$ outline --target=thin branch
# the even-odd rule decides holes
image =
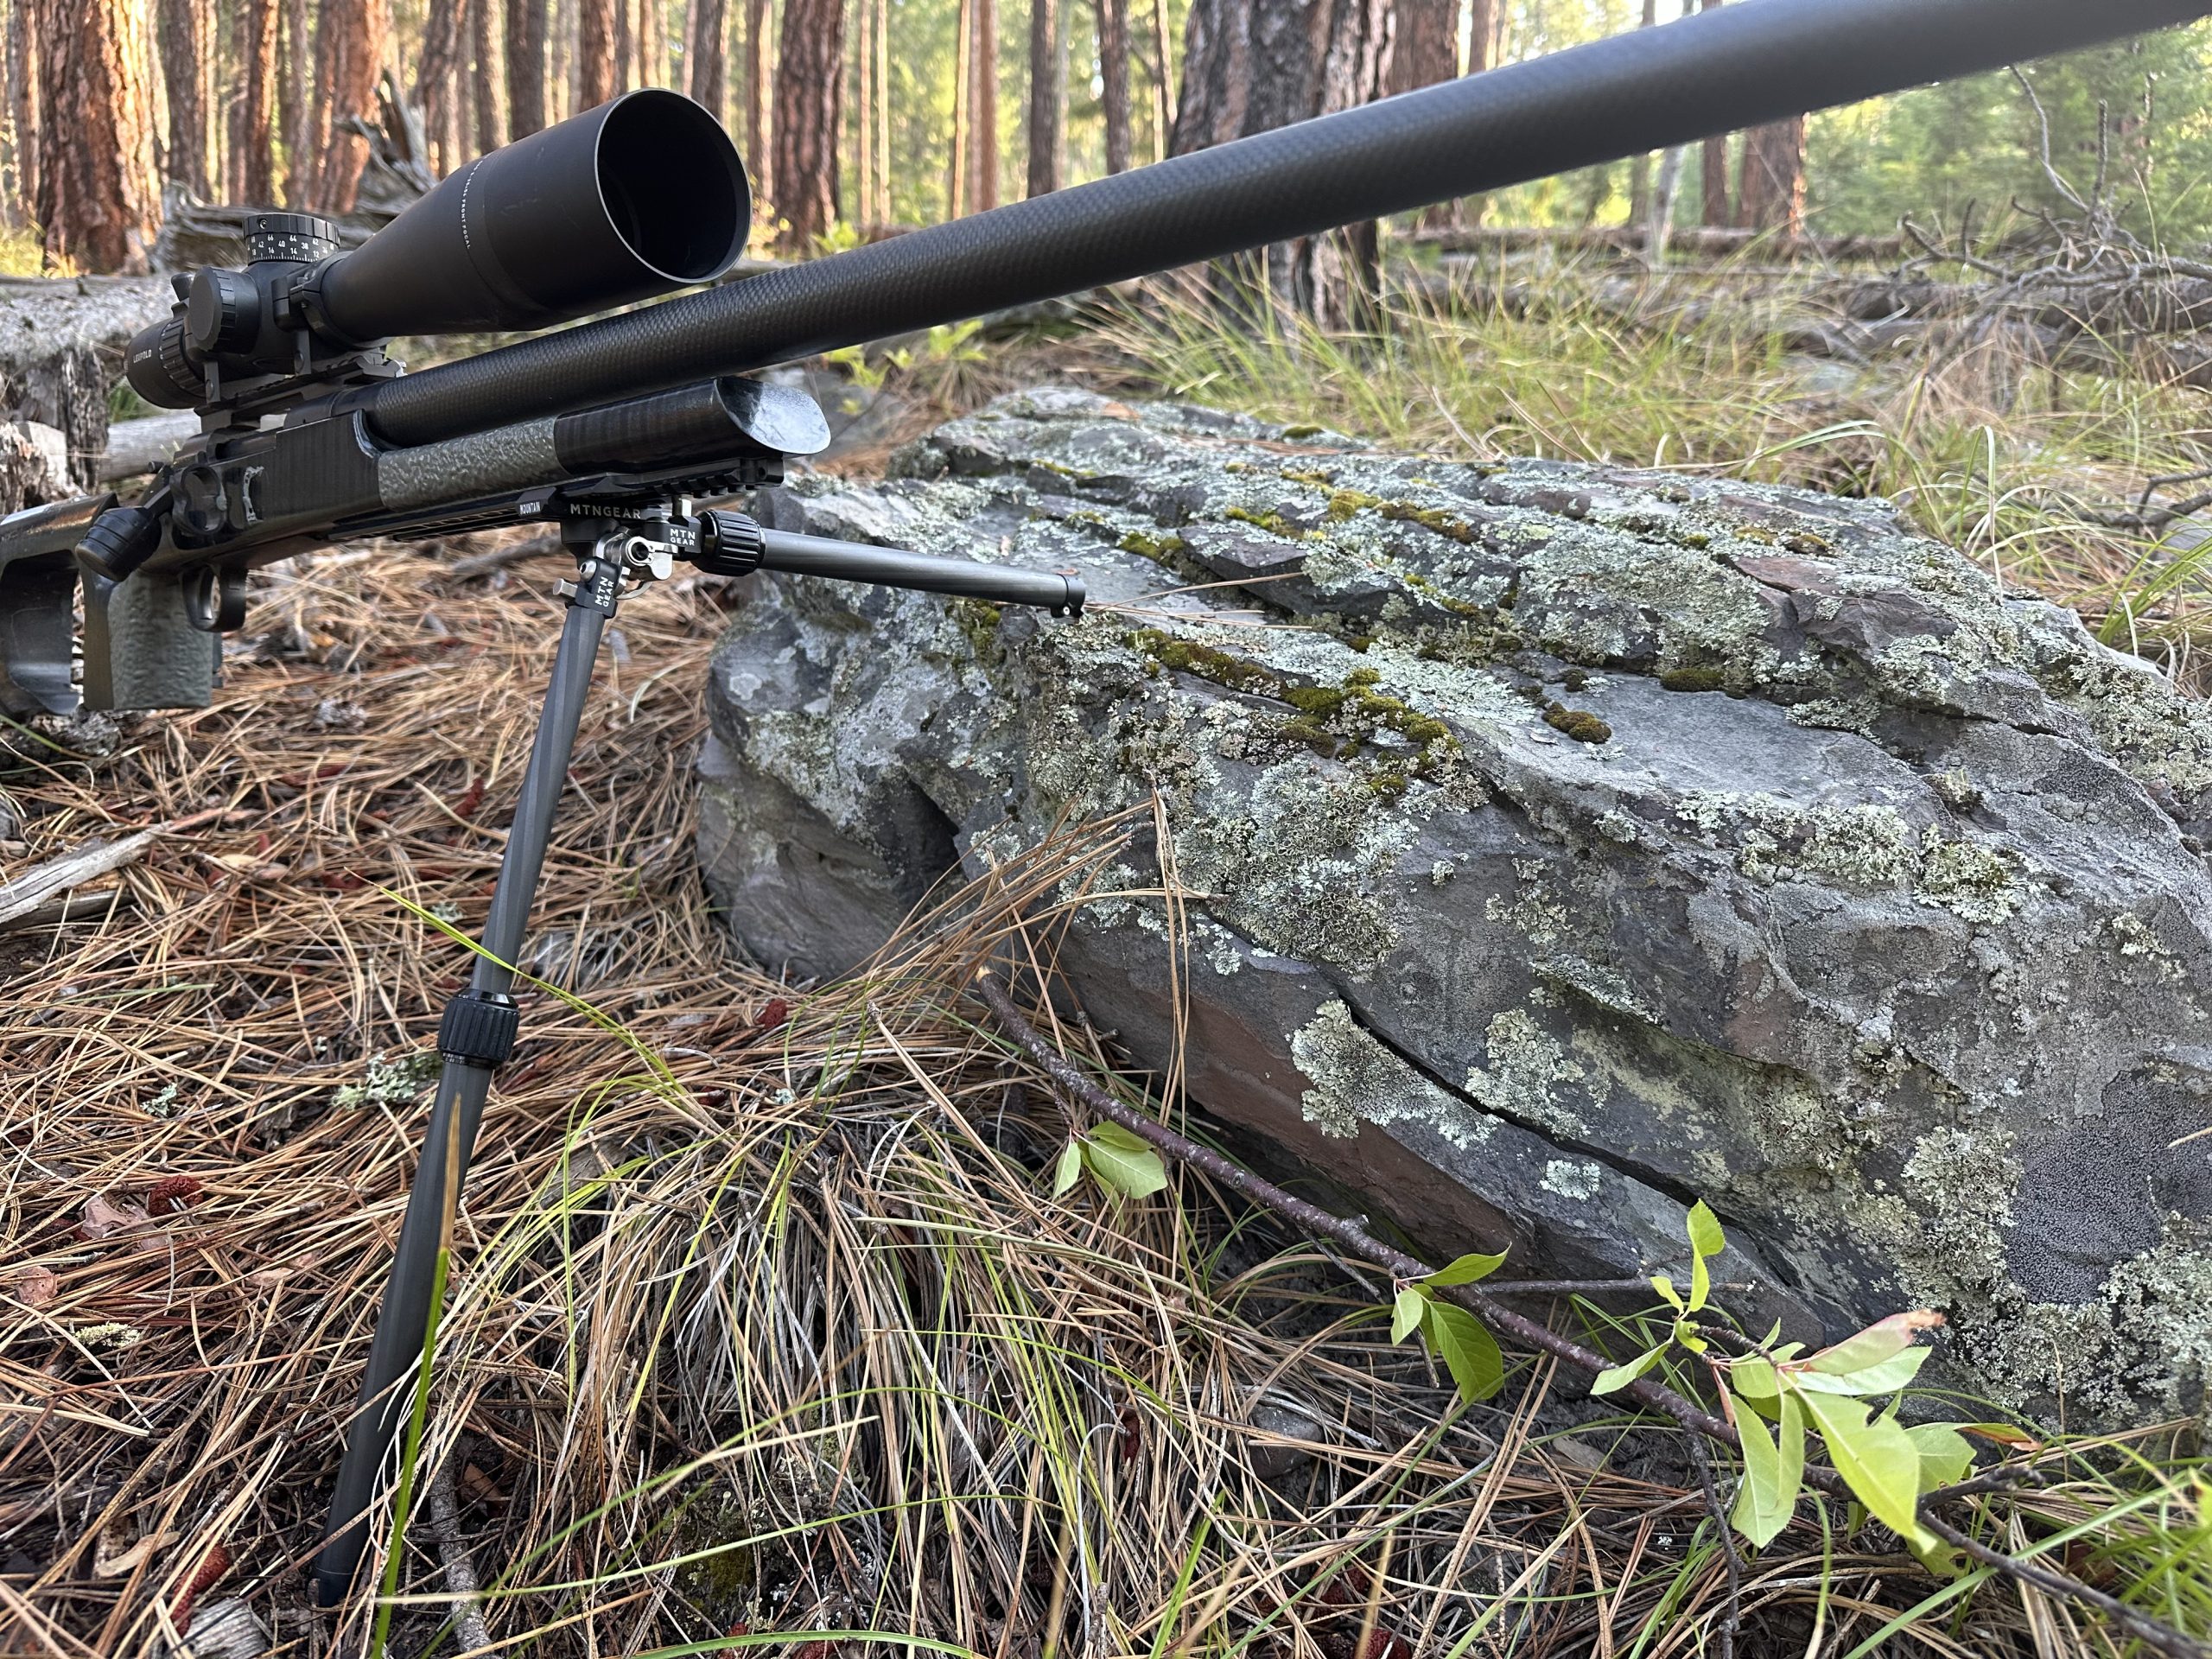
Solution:
[[[429,1480],[428,1494],[430,1529],[438,1547],[447,1586],[453,1602],[452,1624],[462,1652],[470,1653],[490,1648],[491,1640],[481,1608],[479,1581],[471,1554],[461,1537],[455,1491],[454,1468],[465,1461],[468,1441],[461,1440]]]

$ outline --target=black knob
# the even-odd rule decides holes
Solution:
[[[334,255],[340,248],[335,225],[327,219],[308,213],[270,212],[248,215],[245,223],[245,243],[249,264],[272,261],[313,263]]]
[[[709,509],[701,513],[697,518],[698,550],[692,561],[697,568],[709,573],[733,576],[747,575],[759,568],[766,546],[760,526],[747,515],[727,510]]]
[[[253,282],[241,272],[207,267],[194,273],[185,306],[186,334],[193,346],[204,356],[216,356],[245,351],[252,346],[259,332],[260,296]]]
[[[162,522],[156,513],[137,506],[118,506],[99,514],[89,526],[76,551],[79,564],[98,575],[119,582],[131,575],[160,547]]]

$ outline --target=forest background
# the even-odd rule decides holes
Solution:
[[[145,270],[168,197],[350,212],[371,141],[361,129],[395,126],[394,95],[418,118],[419,164],[432,175],[633,86],[671,85],[716,111],[741,139],[760,197],[760,243],[806,252],[976,211],[1266,127],[1715,6],[1723,0],[1,0],[6,13],[6,106],[0,124],[0,268],[23,274]],[[1904,212],[1944,220],[2062,204],[2040,162],[2034,109],[2001,74],[1929,89],[1713,143],[1682,172],[1674,223],[1841,233],[1889,231]],[[2135,227],[2172,246],[2212,236],[2212,24],[2043,65],[2035,73],[2063,172],[2084,180],[2106,168]],[[1538,226],[1642,223],[1655,169],[1649,159],[1585,170],[1460,207],[1458,217]]]

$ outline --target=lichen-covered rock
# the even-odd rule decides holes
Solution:
[[[1347,439],[1192,410],[1041,391],[1006,398],[901,453],[883,484],[810,479],[772,501],[786,528],[1083,572],[1098,604],[1074,626],[969,603],[791,581],[763,584],[715,658],[702,857],[743,942],[769,964],[833,974],[867,955],[947,871],[1020,855],[1061,825],[1146,809],[1066,938],[1063,963],[1096,1019],[1145,1062],[1167,1060],[1184,990],[1192,1095],[1327,1169],[1408,1230],[1441,1246],[1514,1244],[1526,1265],[1618,1273],[1675,1262],[1687,1199],[1712,1201],[1777,1313],[1836,1331],[1909,1303],[1946,1308],[1958,1372],[1996,1396],[2127,1418],[2196,1398],[2212,1347],[2212,715],[2050,605],[2016,594],[1875,504],[1732,483],[1560,464],[1472,465],[1377,454]],[[1171,942],[1151,809],[1157,796],[1188,930]]]

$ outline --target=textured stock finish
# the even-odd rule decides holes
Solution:
[[[1869,504],[1746,485],[1541,462],[1478,467],[1398,459],[1171,405],[1130,410],[1071,391],[1013,398],[906,453],[881,486],[820,479],[778,499],[785,526],[1084,573],[1099,605],[1076,626],[968,604],[765,578],[715,658],[701,842],[707,874],[757,958],[804,974],[842,971],[871,951],[948,870],[1005,865],[1052,831],[1134,808],[1145,831],[1099,878],[1060,958],[1093,1019],[1148,1067],[1172,1055],[1170,948],[1148,825],[1158,788],[1190,908],[1179,982],[1190,999],[1186,1075],[1195,1099],[1294,1150],[1438,1249],[1515,1245],[1523,1272],[1649,1270],[1679,1252],[1683,1202],[1710,1199],[1756,1271],[1780,1278],[1770,1312],[1841,1327],[1919,1301],[1952,1312],[1951,1357],[1981,1391],[2114,1419],[2166,1412],[2197,1394],[2212,1344],[2212,715],[2049,604],[2004,595],[1986,574]]]
[[[1806,111],[2212,14],[2208,0],[1747,0],[1734,5],[1268,133],[414,375],[360,394],[377,430],[393,442],[416,443],[944,323]]]

